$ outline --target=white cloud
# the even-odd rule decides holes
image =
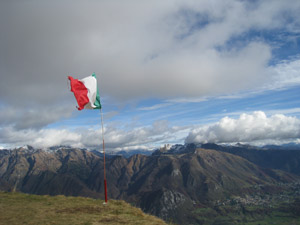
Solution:
[[[0,143],[4,143],[5,145],[13,147],[18,146],[30,145],[37,148],[45,148],[60,145],[69,145],[75,147],[98,148],[96,149],[102,148],[102,133],[100,129],[95,130],[93,129],[79,128],[73,131],[64,129],[47,129],[35,130],[31,129],[17,130],[12,127],[7,127],[3,128],[0,128]],[[182,128],[178,127],[170,127],[166,121],[155,121],[152,126],[144,127],[139,127],[129,130],[125,130],[109,126],[104,128],[105,145],[108,151],[113,150],[121,150],[150,149],[156,148],[159,145],[167,143],[178,133],[181,137]]]
[[[178,130],[178,129],[169,126],[167,121],[155,121],[152,126],[144,127],[140,127],[134,128],[130,130],[125,130],[114,127],[106,127],[104,131],[105,144],[108,149],[136,149],[136,146],[148,146],[148,148],[153,148],[159,143],[163,143],[168,142],[170,136],[174,135]],[[100,130],[88,130],[82,133],[81,143],[85,146],[90,147],[98,146],[101,144],[100,139],[102,136]]]
[[[296,59],[292,61],[284,61],[274,66],[269,67],[268,69],[268,73],[272,75],[272,79],[270,83],[264,88],[269,89],[273,89],[287,88],[291,86],[293,86],[300,85],[300,59]]]
[[[299,118],[286,116],[282,114],[277,114],[267,117],[265,113],[261,111],[257,111],[250,114],[241,114],[238,119],[234,119],[227,117],[222,118],[219,122],[209,125],[199,127],[192,130],[189,134],[185,141],[186,143],[190,143],[194,142],[199,143],[205,143],[209,142],[218,143],[243,142],[266,141],[270,140],[285,141],[290,141],[295,140],[300,138],[300,122]]]
[[[171,103],[160,103],[162,104],[157,104],[152,106],[146,107],[142,107],[137,110],[147,111],[154,110],[166,107],[172,105]]]
[[[179,98],[171,99],[167,100],[167,102],[174,103],[195,103],[207,101],[208,99],[203,97],[197,98],[193,97],[195,98]]]
[[[79,140],[80,142],[81,135],[64,129],[59,130],[53,129],[43,129],[38,131],[30,129],[24,130],[17,130],[11,127],[0,128],[0,143],[4,143],[9,146],[18,146],[31,145],[38,148],[42,148],[59,145],[63,144],[66,145],[76,144]]]

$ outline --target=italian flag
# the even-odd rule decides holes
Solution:
[[[77,79],[72,78],[74,77],[68,76],[69,82],[70,80],[71,91],[73,92],[78,104],[78,110],[87,109],[101,109],[101,106],[99,92],[97,85],[97,82],[95,73],[91,74],[93,75],[87,77],[80,80],[78,79]]]

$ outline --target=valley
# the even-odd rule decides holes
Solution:
[[[286,169],[290,167],[291,171],[272,168],[266,162],[267,168],[253,162],[249,149],[240,150],[237,154],[227,152],[219,146],[215,149],[199,148],[195,145],[190,144],[166,151],[165,149],[158,150],[147,156],[140,154],[125,157],[121,155],[111,155],[107,157],[107,172],[108,194],[109,199],[117,199],[124,200],[150,214],[158,216],[168,222],[179,224],[248,224],[255,222],[273,219],[278,220],[281,214],[286,218],[299,218],[300,179],[297,172],[297,164],[293,163],[298,159],[298,151],[286,151],[278,155],[282,158],[282,154],[295,154],[290,165],[288,160],[283,161]],[[65,147],[50,151],[44,151],[40,149],[24,148],[0,151],[0,190],[5,191],[17,191],[41,195],[55,195],[80,196],[104,199],[103,170],[103,161],[101,156],[83,149],[77,149]],[[259,155],[259,150],[254,150],[254,155]],[[263,149],[262,156],[267,153]]]

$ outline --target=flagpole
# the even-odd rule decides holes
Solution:
[[[100,107],[101,120],[102,134],[103,147],[103,151],[104,167],[104,190],[105,198],[105,202],[104,204],[108,203],[107,202],[107,188],[106,173],[105,157],[105,150],[104,135],[103,122],[103,118],[102,107]]]
[[[70,83],[70,88],[71,92],[73,92],[75,97],[78,104],[78,105],[77,109],[80,110],[84,109],[89,102],[89,104],[87,108],[92,109],[100,108],[101,119],[102,133],[103,145],[104,167],[104,183],[105,205],[107,202],[107,186],[106,175],[105,154],[104,132],[103,123],[103,116],[102,109],[100,101],[99,90],[97,85],[97,81],[95,73],[92,74],[92,75],[81,80],[76,79],[72,78],[74,77],[68,76],[68,79]],[[91,99],[90,98],[87,94],[87,93],[92,93],[92,96],[96,97]],[[94,103],[98,103],[95,106]],[[88,99],[88,102],[85,101]],[[86,93],[85,91],[81,90],[86,90]]]

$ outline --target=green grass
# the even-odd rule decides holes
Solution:
[[[89,198],[77,197],[53,196],[46,196],[32,195],[20,193],[14,193],[0,192],[0,225],[21,225],[19,224],[35,225],[39,224],[48,225],[58,224],[65,225],[72,225],[76,224],[81,225],[89,225],[112,224],[116,225],[121,224],[141,224],[157,225],[166,224],[163,220],[144,213],[139,209],[131,206],[127,203],[123,201],[109,200],[108,204],[104,205],[102,200],[97,200]]]

